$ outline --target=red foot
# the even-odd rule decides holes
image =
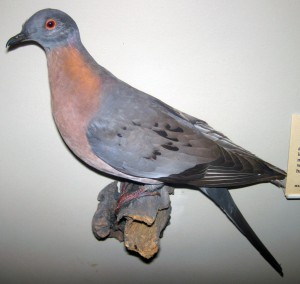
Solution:
[[[148,192],[147,190],[149,189],[145,186],[140,186],[138,189],[138,190],[131,192],[127,192],[127,186],[130,184],[128,183],[123,183],[122,186],[121,191],[121,195],[118,201],[118,203],[116,209],[116,213],[118,213],[120,209],[124,204],[125,203],[130,201],[141,197],[148,196],[160,195],[159,192],[152,192],[154,191]]]

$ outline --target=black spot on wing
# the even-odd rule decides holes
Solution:
[[[172,145],[166,144],[160,146],[162,146],[162,147],[168,150],[173,151],[177,151],[180,149],[177,147]]]
[[[152,155],[148,157],[144,157],[145,159],[156,160],[158,155],[159,157],[161,154],[161,152],[157,150],[154,150],[152,153]]]
[[[157,133],[159,135],[172,141],[178,142],[179,141],[178,138],[174,137],[169,137],[167,132],[164,130],[157,130],[153,129],[153,131]]]
[[[184,132],[182,128],[180,127],[174,128],[172,129],[170,125],[171,124],[166,124],[165,127],[166,129],[172,132],[180,132],[180,133]]]
[[[163,130],[154,130],[153,128],[153,131],[157,133],[159,135],[163,137],[168,138],[167,136],[168,136],[167,132]]]
[[[167,137],[166,138],[172,141],[176,142],[180,141],[178,139],[174,137],[175,138]]]

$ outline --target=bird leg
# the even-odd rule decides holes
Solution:
[[[125,182],[124,182],[120,184],[121,190],[121,194],[119,200],[118,199],[116,210],[115,210],[117,215],[118,214],[120,210],[120,209],[124,204],[136,199],[147,196],[160,196],[160,192],[156,191],[164,186],[162,184],[156,185],[143,185],[143,186],[136,184]]]

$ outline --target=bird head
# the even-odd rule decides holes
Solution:
[[[6,45],[7,48],[12,47],[20,43],[27,41],[32,41],[37,43],[42,46],[45,50],[53,48],[57,46],[63,46],[80,40],[78,28],[74,20],[70,16],[63,12],[59,10],[53,9],[45,9],[39,11],[29,18],[24,24],[20,33],[9,39]]]

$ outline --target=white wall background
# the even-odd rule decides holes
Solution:
[[[98,62],[119,77],[134,86],[154,95],[175,107],[209,122],[212,126],[228,135],[231,139],[266,160],[284,169],[287,165],[291,113],[300,112],[300,1],[226,1],[166,0],[88,1],[0,0],[1,23],[0,27],[1,61],[0,108],[1,150],[0,177],[0,283],[119,283],[207,283],[298,283],[300,251],[300,201],[286,201],[282,191],[269,184],[255,186],[234,191],[233,196],[246,218],[265,244],[283,266],[285,278],[281,279],[248,242],[213,204],[198,192],[179,188],[172,199],[173,210],[171,222],[161,242],[162,249],[153,262],[146,264],[136,257],[127,254],[122,245],[115,240],[97,241],[91,232],[90,223],[97,205],[97,194],[110,180],[86,168],[73,157],[60,139],[51,116],[50,99],[45,56],[41,49],[32,44],[6,53],[5,42],[21,30],[21,25],[36,11],[49,6],[63,10],[71,15],[79,25],[83,42]]]

